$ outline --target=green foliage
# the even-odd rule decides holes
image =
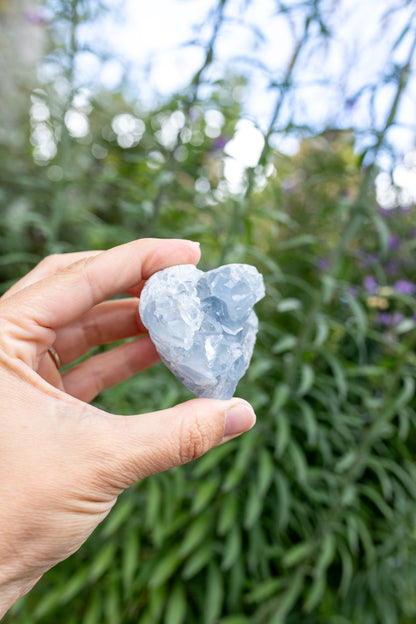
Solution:
[[[95,92],[76,106],[73,99],[79,92],[70,64],[62,64],[62,78],[70,88],[57,90],[56,76],[40,84],[29,105],[43,104],[50,111],[46,124],[56,143],[56,153],[48,158],[28,142],[12,151],[3,146],[1,171],[0,274],[3,289],[48,253],[107,247],[141,236],[190,237],[202,242],[202,268],[210,268],[224,261],[253,262],[265,276],[267,296],[257,307],[260,329],[253,361],[237,392],[253,404],[259,417],[256,427],[242,438],[213,450],[192,464],[147,479],[123,494],[111,514],[79,552],[49,572],[10,612],[5,622],[80,623],[203,624],[408,624],[416,619],[415,583],[416,451],[415,345],[416,339],[412,294],[416,279],[415,240],[410,233],[415,209],[379,211],[375,197],[376,160],[364,167],[354,151],[353,133],[335,129],[304,139],[296,156],[289,157],[265,146],[259,167],[248,170],[240,192],[230,192],[224,173],[225,152],[207,131],[207,110],[221,112],[221,138],[232,137],[242,106],[232,95],[234,87],[243,88],[246,79],[236,75],[219,78],[201,98],[198,91],[202,74],[197,72],[189,89],[148,110],[119,93]],[[191,396],[160,363],[152,369],[101,395],[96,402],[106,410],[127,414],[164,408]],[[65,113],[74,107],[88,119],[88,134],[76,137],[64,123]],[[75,28],[74,2],[57,2],[56,23]],[[73,59],[75,50],[60,43],[57,29],[49,58]],[[23,108],[20,121],[28,137],[38,122]]]

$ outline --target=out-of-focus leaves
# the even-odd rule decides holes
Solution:
[[[308,559],[311,554],[315,551],[316,547],[313,543],[307,542],[297,544],[289,549],[285,554],[282,561],[283,565],[290,567],[295,565]]]
[[[275,354],[279,354],[285,351],[291,350],[296,346],[297,342],[297,338],[292,335],[285,335],[274,344],[271,351]]]
[[[198,545],[206,539],[212,525],[212,514],[202,514],[191,522],[188,528],[185,536],[180,545],[180,555],[182,559],[195,550]]]
[[[89,569],[88,582],[96,582],[98,578],[113,566],[117,547],[117,543],[111,542],[113,541],[108,541],[106,545],[100,550],[92,564]]]
[[[277,603],[277,607],[273,619],[271,620],[273,623],[284,622],[288,614],[292,609],[302,592],[304,587],[304,573],[302,568],[300,568],[291,579],[290,583],[284,592],[282,592]]]
[[[416,375],[414,300],[416,292],[415,209],[398,187],[387,192],[397,196],[397,205],[380,209],[379,163],[386,161],[377,110],[378,93],[399,105],[409,77],[409,66],[396,56],[386,71],[348,95],[344,112],[335,119],[343,119],[366,98],[373,103],[374,127],[363,129],[375,144],[356,154],[364,133],[332,128],[322,132],[295,122],[297,84],[310,57],[310,46],[331,45],[337,34],[321,2],[275,3],[279,18],[297,25],[300,49],[289,63],[287,80],[264,76],[277,105],[273,127],[261,129],[266,140],[259,165],[247,168],[234,186],[229,174],[234,160],[223,147],[243,129],[248,76],[210,71],[216,58],[216,38],[233,4],[220,2],[204,23],[203,36],[212,28],[212,48],[189,88],[145,108],[126,82],[118,93],[91,84],[85,107],[90,132],[84,137],[69,136],[62,121],[79,99],[79,83],[69,84],[70,68],[79,53],[62,34],[91,20],[88,2],[54,3],[48,30],[53,35],[48,59],[57,75],[41,84],[37,95],[21,84],[22,110],[17,124],[24,135],[20,147],[8,141],[12,127],[1,132],[0,214],[0,287],[3,291],[49,253],[108,247],[139,237],[195,237],[202,245],[201,269],[210,269],[225,261],[255,263],[265,277],[266,297],[255,306],[260,323],[252,361],[236,392],[257,408],[257,427],[242,437],[214,449],[189,465],[149,478],[122,495],[107,519],[78,553],[49,572],[5,617],[5,623],[63,623],[222,624],[407,624],[415,621],[414,519],[416,511],[415,425],[416,421],[415,379]],[[161,363],[97,397],[97,405],[109,412],[131,414],[151,412],[188,400],[191,396]],[[33,137],[35,118],[28,108],[35,94],[50,110],[48,125],[58,153],[46,162],[38,163]],[[128,147],[112,128],[115,116],[127,113],[145,124],[142,138]],[[291,157],[272,147],[272,140],[294,135],[299,146]],[[410,26],[390,38],[392,54],[410,42]],[[410,5],[404,3],[385,16],[385,30],[395,12],[408,25]],[[395,124],[393,108],[388,116],[387,138]]]
[[[289,298],[280,301],[277,306],[277,310],[282,313],[285,312],[293,312],[302,308],[302,302],[299,300],[295,298]]]
[[[174,587],[167,601],[164,622],[164,624],[182,624],[186,622],[187,604],[187,599],[184,587],[180,582],[177,582]]]
[[[245,508],[245,512],[244,527],[247,529],[251,529],[258,519],[262,511],[264,505],[262,496],[259,493],[259,489],[257,484],[254,480],[250,486],[246,503]]]
[[[239,527],[235,526],[230,531],[227,536],[224,546],[222,566],[223,569],[226,570],[230,569],[233,565],[238,557],[241,551],[242,541],[241,531]]]
[[[224,585],[222,573],[214,560],[209,566],[208,570],[204,614],[204,620],[205,624],[213,624],[218,621],[222,608],[224,597]]]
[[[238,498],[234,493],[230,493],[227,497],[223,499],[220,509],[217,527],[218,529],[218,533],[223,536],[236,524],[238,518],[240,507],[240,502]]]
[[[113,535],[126,520],[130,516],[134,509],[135,505],[134,499],[131,497],[125,497],[121,500],[119,499],[118,505],[112,510],[109,517],[106,521],[102,533],[103,537],[106,539]]]
[[[212,556],[212,541],[206,540],[204,544],[197,550],[193,553],[187,561],[183,570],[183,576],[186,580],[190,579],[197,574],[200,570],[206,566],[210,560]]]
[[[306,363],[301,366],[300,377],[300,382],[299,386],[297,390],[297,396],[302,397],[308,393],[313,384],[315,377],[313,367]]]
[[[271,578],[260,583],[256,586],[247,595],[245,600],[249,603],[261,603],[278,593],[285,581],[281,578]]]
[[[210,502],[214,496],[217,492],[218,488],[218,482],[215,480],[207,480],[199,485],[196,495],[194,499],[191,511],[193,514],[197,514],[201,512]]]
[[[104,600],[104,608],[105,620],[108,624],[112,623],[116,624],[120,624],[122,616],[121,611],[121,604],[118,592],[118,588],[115,584],[111,584],[107,593]]]
[[[198,478],[203,478],[206,474],[210,474],[214,468],[218,466],[221,462],[221,460],[230,454],[230,445],[223,445],[218,447],[211,450],[195,464],[193,474]]]
[[[353,559],[346,545],[342,542],[338,543],[338,548],[341,560],[342,566],[342,573],[341,580],[339,588],[339,592],[341,596],[346,596],[351,584],[354,572],[353,563]]]
[[[277,500],[277,506],[276,513],[278,525],[280,529],[285,529],[289,523],[291,504],[292,500],[288,478],[280,470],[276,472],[275,479],[276,488],[275,492]]]
[[[102,621],[102,602],[97,592],[91,599],[86,609],[84,618],[83,619],[83,624],[100,624]]]
[[[131,591],[135,574],[140,566],[140,551],[139,534],[136,526],[133,525],[127,529],[122,546],[121,571],[122,582],[125,592]]]
[[[290,439],[290,424],[286,412],[282,410],[279,413],[276,420],[276,436],[275,451],[277,457],[282,457],[289,443]]]
[[[171,577],[178,567],[181,561],[181,559],[178,545],[168,551],[161,559],[152,572],[151,578],[149,580],[149,587],[154,588],[161,586],[167,579]]]

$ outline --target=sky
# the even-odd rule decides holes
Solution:
[[[297,77],[298,85],[280,111],[280,124],[283,129],[290,120],[313,127],[317,131],[332,125],[356,128],[357,152],[371,144],[375,136],[368,128],[382,129],[395,92],[394,80],[384,84],[386,74],[394,75],[394,62],[402,63],[409,53],[416,31],[414,8],[403,0],[323,0],[324,14],[332,34],[325,47],[317,34],[302,52]],[[210,13],[217,5],[216,0],[118,0],[109,4],[118,8],[94,26],[85,27],[82,35],[86,41],[91,40],[109,55],[109,60],[101,64],[89,54],[79,60],[86,79],[99,77],[106,87],[116,87],[126,69],[135,95],[145,106],[184,88],[204,60],[204,46],[211,36],[212,24]],[[239,127],[233,141],[226,146],[231,156],[244,167],[255,165],[263,145],[262,132],[267,131],[276,101],[276,89],[269,89],[270,78],[281,79],[301,33],[302,10],[297,12],[292,20],[276,13],[276,0],[229,0],[226,9],[227,20],[220,32],[215,49],[215,60],[206,76],[212,80],[228,71],[244,71],[249,77],[250,88],[246,92],[244,102],[244,120]],[[416,189],[415,169],[404,164],[405,155],[414,151],[416,127],[416,80],[412,79],[401,104],[397,126],[389,133],[388,139],[395,146],[395,160],[402,161],[400,179]],[[278,130],[271,138],[272,145],[291,154],[297,149],[297,141]],[[380,164],[388,170],[393,162],[387,151],[380,159]],[[287,0],[287,5],[296,5],[301,0]],[[367,84],[375,86],[373,99]]]
[[[412,35],[412,30],[398,47],[393,58],[390,51],[392,42],[411,18],[412,7],[405,7],[389,18],[388,26],[383,25],[383,17],[387,9],[399,4],[399,0],[325,0],[326,17],[333,34],[327,47],[310,45],[302,58],[303,85],[297,102],[304,116],[319,124],[327,120],[337,111],[340,98],[378,79],[395,60],[401,61],[406,55]],[[206,43],[212,31],[207,15],[217,4],[215,0],[154,0],[147,2],[136,0],[124,0],[118,13],[118,19],[111,18],[98,26],[106,48],[111,48],[137,79],[138,92],[143,99],[151,98],[154,93],[168,95],[186,85],[194,71],[202,64],[203,52],[200,46],[183,46],[196,37]],[[256,88],[247,99],[247,109],[260,125],[267,122],[267,115],[270,111],[272,96],[267,96],[268,75],[264,75],[259,67],[250,70],[247,60],[261,64],[275,77],[279,77],[285,69],[300,31],[299,19],[290,24],[288,18],[276,15],[276,0],[256,0],[250,3],[243,0],[229,0],[226,11],[227,21],[220,33],[216,47],[216,62],[212,70],[223,73],[225,67],[235,70],[243,69],[250,74]],[[356,109],[354,121],[364,124],[368,121],[364,107]],[[416,124],[416,112],[409,99],[406,104],[406,117]],[[378,106],[378,114],[381,118],[389,101],[387,89]],[[149,62],[153,65],[151,75],[144,73]],[[416,95],[414,84],[411,95]],[[255,29],[262,35],[256,37]],[[111,80],[111,70],[106,77]],[[147,81],[139,80],[146,75]]]

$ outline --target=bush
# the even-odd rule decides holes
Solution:
[[[296,156],[288,156],[272,149],[267,140],[258,167],[247,170],[238,192],[231,192],[224,175],[225,147],[242,115],[241,103],[230,97],[232,83],[242,89],[246,78],[233,75],[218,80],[203,99],[197,92],[198,73],[188,90],[149,110],[128,101],[121,93],[96,92],[74,111],[88,119],[88,134],[77,137],[63,119],[74,103],[60,100],[54,80],[32,92],[30,104],[48,107],[47,122],[28,120],[28,110],[22,110],[22,127],[33,134],[36,124],[46,123],[58,152],[46,159],[27,143],[19,149],[2,148],[3,219],[0,224],[1,274],[3,289],[47,253],[115,245],[140,236],[190,237],[202,242],[203,270],[231,261],[254,263],[265,276],[267,296],[256,308],[261,326],[252,363],[237,392],[254,405],[259,417],[255,430],[188,465],[147,479],[123,493],[112,513],[78,553],[49,572],[6,616],[5,622],[127,623],[316,624],[407,624],[416,618],[414,548],[414,520],[416,513],[415,319],[413,297],[416,285],[414,206],[380,210],[376,198],[377,154],[383,142],[375,143],[372,163],[356,153],[353,132],[335,128],[303,137]],[[152,369],[101,395],[96,402],[104,409],[125,414],[161,409],[191,396],[160,363]],[[221,134],[212,139],[207,122],[207,111],[217,110]],[[394,102],[389,125],[394,123]]]

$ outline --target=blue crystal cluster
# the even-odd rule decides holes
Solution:
[[[252,306],[265,295],[263,279],[255,267],[244,264],[229,264],[205,273],[192,265],[174,266],[158,272],[151,276],[144,287],[140,299],[140,316],[162,360],[181,382],[198,397],[227,399],[232,397],[238,382],[247,369],[253,352],[258,326],[258,320]]]

